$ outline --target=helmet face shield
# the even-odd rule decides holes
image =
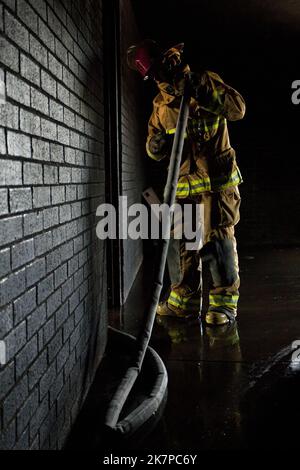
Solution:
[[[137,50],[135,60],[136,66],[138,70],[144,78],[145,79],[150,71],[150,70],[153,65],[153,60],[150,56],[146,48],[141,48]]]
[[[129,67],[139,72],[142,76],[144,80],[151,79],[158,81],[171,81],[174,77],[182,68],[182,53],[184,46],[183,42],[163,52],[155,41],[147,40],[140,44],[131,46],[127,51],[127,62]]]
[[[153,78],[152,71],[154,64],[160,59],[161,55],[161,51],[157,43],[151,40],[147,40],[139,45],[135,46],[131,46],[127,51],[127,62],[129,67],[139,72],[145,80],[150,77]]]

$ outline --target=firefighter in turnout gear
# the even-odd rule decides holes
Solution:
[[[171,242],[168,258],[169,273],[176,262],[180,267],[180,276],[171,276],[171,288],[167,301],[159,304],[157,314],[186,318],[199,315],[201,307],[202,284],[201,279],[201,260],[208,260],[211,274],[211,284],[209,294],[209,307],[204,319],[208,325],[221,325],[235,320],[239,295],[239,270],[234,227],[239,221],[240,196],[238,186],[243,180],[236,162],[235,153],[229,142],[227,122],[242,119],[245,113],[245,103],[241,95],[231,87],[224,83],[218,74],[207,70],[194,74],[183,60],[183,44],[177,45],[163,52],[154,41],[147,40],[140,44],[129,48],[127,54],[128,65],[141,73],[144,79],[149,77],[155,80],[159,91],[153,102],[153,111],[149,121],[148,134],[146,145],[147,155],[157,161],[170,156],[183,89],[188,73],[191,98],[189,117],[176,196],[178,202],[200,203],[204,204],[204,245],[201,250],[186,251],[184,240],[179,241],[178,255],[180,259],[179,264]]]

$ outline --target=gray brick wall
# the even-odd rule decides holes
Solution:
[[[90,385],[106,344],[106,302],[105,253],[103,245],[95,237],[95,211],[98,204],[104,200],[104,167],[102,39],[102,1],[61,0],[0,0],[0,79],[5,82],[6,102],[0,106],[0,340],[4,340],[7,348],[7,364],[0,367],[0,449],[61,449]]]
[[[135,72],[129,69],[125,60],[127,48],[131,45],[140,41],[137,27],[130,0],[123,0],[120,2],[121,58],[121,76],[122,80],[121,99],[121,126],[122,160],[121,164],[122,180],[121,185],[122,195],[128,197],[128,205],[142,202],[142,192],[145,188],[144,166],[145,158],[145,123],[147,119],[144,114],[141,105],[145,98],[142,98],[142,80]],[[143,246],[141,240],[132,240],[128,239],[123,241],[123,301],[125,301],[143,260]]]

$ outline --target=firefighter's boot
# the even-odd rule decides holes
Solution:
[[[238,289],[239,287],[239,276],[238,259],[235,238],[228,238],[221,240],[216,240],[211,243],[210,270],[212,278],[212,287],[209,294],[209,307],[205,317],[206,323],[210,325],[223,325],[230,322],[235,322],[237,314],[237,306],[239,295]]]
[[[186,319],[193,318],[197,318],[201,315],[199,310],[189,311],[185,311],[179,308],[177,308],[171,304],[170,305],[168,301],[162,301],[164,302],[160,302],[157,308],[157,315],[178,318]]]

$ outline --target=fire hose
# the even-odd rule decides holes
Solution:
[[[167,388],[167,372],[162,360],[154,350],[149,345],[161,292],[163,285],[164,272],[167,258],[173,213],[172,209],[176,199],[176,192],[179,175],[183,147],[189,112],[190,98],[188,82],[189,76],[186,79],[184,93],[182,97],[180,107],[170,160],[167,179],[164,192],[164,202],[170,209],[164,236],[160,239],[158,249],[157,265],[155,268],[154,284],[150,303],[145,320],[145,325],[141,332],[135,340],[135,353],[131,363],[113,396],[108,406],[105,419],[105,428],[110,432],[114,431],[122,435],[128,435],[133,433],[157,411],[162,401]],[[136,380],[141,370],[146,352],[151,355],[152,361],[156,361],[157,369],[157,380],[147,400],[122,420],[119,420],[122,410]]]

